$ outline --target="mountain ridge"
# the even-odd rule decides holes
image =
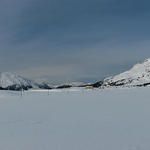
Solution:
[[[14,73],[8,72],[0,72],[0,90],[17,90],[15,91],[22,90],[27,90],[32,88],[35,89],[39,89],[37,88],[44,89],[50,89],[52,88],[48,85],[50,84],[42,83],[40,84],[33,81],[29,79],[23,77]]]
[[[150,84],[150,58],[148,59],[147,59],[140,63],[135,64],[132,68],[127,71],[124,72],[114,76],[106,78],[103,80],[92,85],[94,86],[94,85],[98,87],[102,87],[117,86],[126,86],[130,87],[139,86],[146,86]]]
[[[0,72],[0,90],[20,90],[37,89],[58,89],[65,88],[78,87],[82,87],[91,86],[95,88],[104,87],[128,87],[133,87],[138,86],[136,87],[146,86],[150,85],[150,58],[149,58],[140,63],[135,64],[132,68],[127,71],[124,72],[111,77],[105,78],[102,80],[98,82],[90,84],[85,84],[77,82],[61,84],[61,85],[51,87],[50,83],[48,82],[46,82],[38,83],[31,80],[15,74],[14,73],[6,72]]]

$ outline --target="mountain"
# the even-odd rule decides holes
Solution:
[[[146,86],[150,85],[150,59],[146,59],[144,62],[136,64],[129,70],[120,74],[116,75],[112,77],[106,78],[104,80],[97,82],[93,84],[86,84],[78,82],[75,82],[63,84],[52,88],[61,89],[63,88],[78,87],[82,87],[91,86],[96,88],[101,87],[110,87],[115,86],[115,87],[119,86],[128,87],[133,87],[138,86],[138,87],[142,86]],[[21,89],[27,90],[31,88],[50,89],[52,89],[49,83],[45,82],[41,83],[40,84],[30,80],[22,77],[18,75],[7,72],[1,72],[0,75],[0,90],[23,90]]]
[[[1,72],[0,75],[0,89],[3,90],[23,90],[21,89],[27,90],[31,88],[37,88],[39,87],[38,84],[37,84],[30,80],[22,77],[18,75],[8,72]]]
[[[133,66],[130,70],[117,75],[112,77],[106,78],[102,81],[96,83],[91,86],[98,87],[104,87],[108,86],[106,87],[113,86],[126,86],[130,87],[133,86],[131,87],[138,86],[146,86],[150,85],[150,59],[146,59],[144,62],[140,63],[137,64]]]
[[[39,88],[44,89],[52,89],[51,85],[47,82],[41,82],[43,83],[39,83],[37,84]]]
[[[68,82],[70,83],[66,83],[59,85],[55,86],[56,89],[61,89],[75,87],[85,87],[87,85],[85,83],[81,82]]]

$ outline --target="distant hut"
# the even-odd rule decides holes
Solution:
[[[89,85],[90,86],[86,86],[85,89],[94,89],[94,87]]]

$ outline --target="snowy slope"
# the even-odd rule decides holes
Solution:
[[[70,89],[62,90],[50,90],[50,94],[47,93],[47,90],[42,92],[40,91],[28,91],[23,93],[21,97],[21,92],[0,91],[0,150],[150,150],[150,99],[149,101],[150,93],[150,88],[134,88],[132,89],[121,89],[91,90],[70,91]]]
[[[118,86],[126,85],[131,86],[145,86],[150,84],[150,59],[146,59],[144,62],[134,65],[130,70],[122,73],[113,77],[107,78],[102,82],[104,82],[103,85]]]
[[[18,75],[12,73],[6,72],[1,72],[0,75],[0,88],[2,89],[6,89],[19,90],[21,88],[25,89],[32,88],[36,88],[38,87],[37,84],[30,80],[24,78]]]

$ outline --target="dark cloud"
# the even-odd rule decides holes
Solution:
[[[150,57],[149,47],[150,29],[149,31],[150,21],[149,22],[150,13],[149,6],[150,2],[146,0],[141,1],[137,0],[75,0],[19,0],[1,0],[0,5],[0,65],[1,71],[8,71],[19,72],[28,77],[37,78],[45,77],[51,80],[63,80],[66,78],[69,80],[90,79],[97,80],[109,75],[115,74],[130,68],[132,64],[143,59],[149,55]]]

